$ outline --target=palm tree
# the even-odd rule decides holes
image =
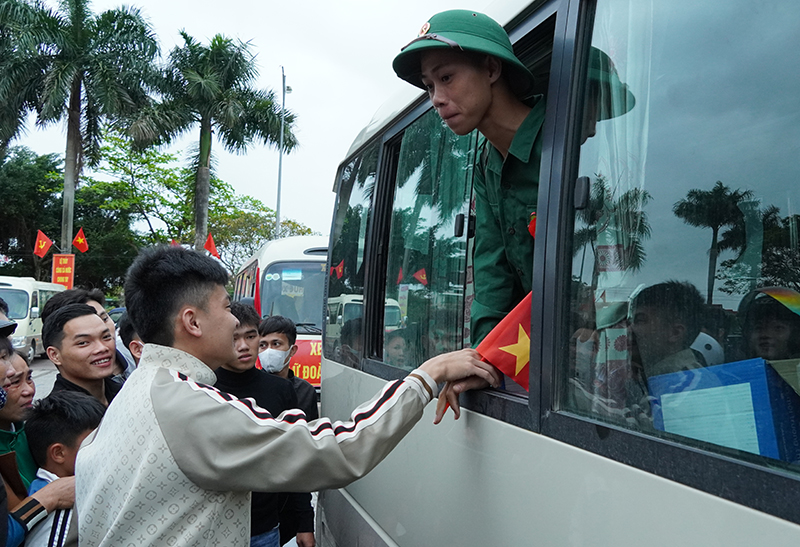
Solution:
[[[712,240],[709,252],[709,259],[707,293],[707,303],[712,305],[716,270],[716,265],[719,252],[719,234],[721,229],[726,226],[736,226],[742,217],[742,212],[739,207],[740,204],[753,198],[753,191],[732,190],[721,182],[717,181],[712,189],[707,191],[696,189],[689,190],[685,199],[676,202],[673,207],[673,213],[691,226],[711,228],[712,232]]]
[[[592,275],[592,287],[597,288],[601,261],[605,257],[595,248],[602,233],[611,230],[615,233],[614,238],[621,236],[622,242],[619,251],[611,257],[615,262],[611,267],[618,271],[639,271],[647,260],[643,242],[651,237],[651,228],[644,208],[652,198],[646,190],[635,188],[627,190],[618,197],[615,195],[616,189],[611,186],[604,175],[597,173],[592,189],[588,207],[577,212],[576,217],[580,224],[575,230],[573,238],[573,253],[575,257],[583,248],[590,247],[594,256]]]
[[[281,110],[272,91],[251,88],[258,75],[254,55],[250,53],[248,43],[236,42],[221,35],[214,36],[206,47],[182,30],[184,45],[171,51],[160,88],[163,100],[142,111],[132,120],[129,128],[130,136],[141,146],[168,142],[199,124],[199,150],[197,160],[195,204],[195,248],[202,248],[207,235],[212,136],[215,132],[229,152],[243,153],[255,139],[261,139],[264,143],[277,146],[280,141]],[[298,144],[290,128],[295,116],[285,111],[284,147],[287,152]]]
[[[148,101],[146,84],[153,72],[152,63],[159,51],[154,32],[137,9],[124,7],[93,15],[88,0],[61,0],[57,10],[52,10],[33,0],[0,0],[0,92],[0,147],[21,133],[27,113],[36,111],[38,126],[45,126],[67,119],[67,137],[65,159],[61,249],[68,249],[71,243],[75,188],[84,163],[93,166],[99,161],[102,127],[120,116],[129,115]]]

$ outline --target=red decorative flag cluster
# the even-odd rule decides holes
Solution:
[[[532,293],[529,293],[484,339],[477,348],[484,361],[488,362],[497,368],[526,390],[529,390],[530,333]]]
[[[423,268],[414,273],[413,276],[418,281],[423,285],[427,286],[428,283],[425,269]]]
[[[73,244],[80,252],[84,253],[88,251],[88,240],[87,242],[82,226],[73,240]]]
[[[343,260],[335,267],[331,267],[330,270],[330,276],[333,276],[335,272],[337,279],[341,279],[343,275],[344,260]]]
[[[42,258],[44,257],[52,245],[53,244],[52,240],[48,237],[39,229],[37,232],[37,238],[35,243],[34,254]]]
[[[210,254],[220,260],[220,255],[219,255],[212,236],[211,233],[209,233],[206,241],[204,247]]]

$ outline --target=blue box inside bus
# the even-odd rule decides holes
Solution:
[[[767,361],[760,357],[716,366],[656,376],[649,379],[650,394],[657,399],[652,406],[654,423],[656,429],[792,463],[800,460],[800,397]]]

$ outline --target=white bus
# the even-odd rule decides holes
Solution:
[[[47,301],[55,294],[66,289],[63,285],[47,282],[38,281],[31,277],[22,277],[0,276],[0,296],[9,306],[8,318],[18,323],[12,338],[13,345],[15,350],[25,356],[29,364],[36,356],[44,353],[45,349],[42,343],[42,321],[40,317],[40,313]]]
[[[251,297],[260,316],[281,315],[292,319],[297,325],[298,336],[297,341],[298,349],[290,365],[294,374],[308,381],[317,388],[320,384],[321,337],[324,311],[323,295],[326,278],[330,274],[327,268],[328,238],[321,236],[294,236],[268,242],[240,268],[234,279],[234,300]]]
[[[529,392],[511,386],[466,394],[462,419],[432,426],[433,404],[404,441],[369,475],[346,488],[320,493],[317,532],[319,546],[694,545],[793,545],[800,542],[800,412],[798,395],[800,270],[797,164],[800,144],[800,4],[785,1],[547,0],[517,1],[495,1],[486,12],[506,27],[518,56],[537,76],[538,93],[546,96],[532,283]],[[341,267],[341,275],[328,277],[328,302],[347,294],[363,296],[363,319],[352,333],[357,360],[341,360],[326,337],[341,335],[327,325],[322,363],[322,414],[339,420],[384,385],[431,356],[467,345],[472,284],[472,176],[479,136],[455,137],[442,123],[424,95],[398,80],[408,97],[383,108],[356,139],[337,172],[329,264]],[[672,279],[698,296],[701,304],[661,301],[678,309],[660,325],[651,325],[651,337],[682,339],[699,329],[718,344],[723,363],[713,366],[687,347],[700,367],[680,374],[649,375],[643,348],[648,334],[643,316],[648,288],[671,286]],[[580,121],[590,106],[587,91],[594,50],[601,51],[636,101],[626,114],[597,122],[595,135],[582,143]],[[392,298],[404,311],[405,366],[389,365],[384,346],[391,334],[383,326],[384,306]],[[643,406],[631,405],[626,389],[644,379]]]

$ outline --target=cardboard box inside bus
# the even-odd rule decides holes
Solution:
[[[25,356],[29,363],[33,360],[35,356],[44,353],[41,337],[42,323],[39,313],[48,299],[58,292],[65,291],[65,286],[58,284],[38,281],[31,277],[22,277],[0,276],[0,296],[9,306],[9,318],[18,324],[12,338],[14,349]]]
[[[656,400],[652,407],[654,424],[656,429],[788,462],[800,461],[800,397],[793,387],[787,383],[771,364],[763,359],[757,358],[688,371],[656,376],[649,379],[650,394]]]

